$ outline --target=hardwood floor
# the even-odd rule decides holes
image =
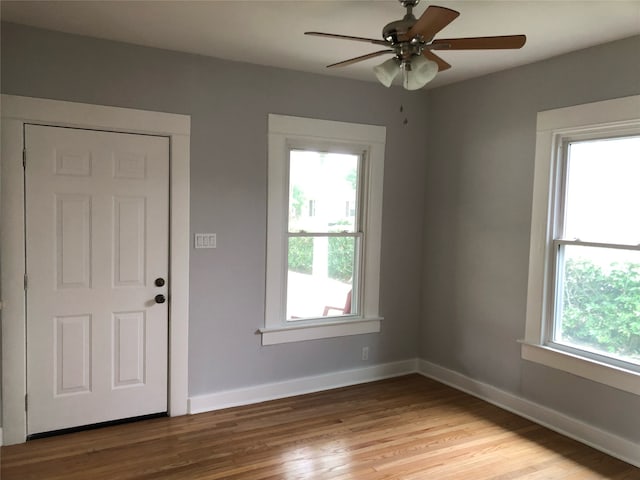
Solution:
[[[183,417],[155,419],[32,441],[25,444],[2,447],[1,480],[58,479],[122,480],[127,479],[248,479],[259,480],[322,479],[493,480],[520,479],[640,479],[640,469],[634,467],[461,392],[417,375],[393,379],[254,405]]]

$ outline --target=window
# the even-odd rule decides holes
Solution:
[[[383,127],[282,116],[269,115],[269,177],[267,243],[267,273],[265,315],[265,326],[261,331],[264,345],[346,335],[379,332],[381,319],[378,311],[383,163],[385,132]]]
[[[334,153],[293,149],[289,151],[289,191],[288,195],[289,213],[287,232],[287,304],[285,320],[296,321],[301,319],[358,314],[359,287],[360,245],[363,239],[363,232],[360,221],[361,215],[349,217],[345,215],[342,207],[345,201],[354,203],[360,192],[359,181],[364,154]],[[308,198],[314,198],[308,215],[300,214],[299,206]]]
[[[538,134],[532,220],[526,335],[523,344],[523,358],[557,368],[628,391],[640,394],[640,187],[640,96],[539,113],[538,118]]]
[[[632,136],[572,141],[568,139],[562,147],[561,174],[561,196],[557,211],[565,213],[559,216],[554,241],[554,313],[551,327],[550,344],[597,358],[606,357],[606,361],[616,361],[631,368],[640,365],[640,187],[640,136]]]

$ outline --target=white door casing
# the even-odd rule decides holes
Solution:
[[[167,338],[168,312],[166,303],[155,303],[154,296],[168,294],[168,203],[169,143],[166,137],[32,125],[25,125],[27,308],[27,433],[32,434],[167,411]],[[154,280],[164,279],[164,286],[155,286]]]
[[[189,233],[189,152],[190,120],[189,116],[8,95],[2,95],[2,155],[0,163],[1,196],[0,205],[0,251],[2,299],[2,417],[4,445],[25,442],[27,431],[25,404],[26,385],[26,319],[23,275],[25,271],[24,198],[22,158],[25,124],[37,124],[164,136],[169,139],[170,157],[170,224],[169,265],[172,280],[169,307],[169,400],[168,411],[171,416],[187,413],[188,382],[188,307],[190,238]]]

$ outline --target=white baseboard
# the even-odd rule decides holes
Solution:
[[[640,446],[635,443],[533,402],[507,392],[485,383],[478,381],[459,373],[421,359],[418,362],[418,372],[423,375],[484,400],[501,408],[514,413],[566,436],[574,439],[633,465],[640,467]]]
[[[3,446],[3,442],[2,427],[0,427],[0,446]]]
[[[401,361],[307,377],[190,397],[188,401],[188,413],[192,414],[244,405],[347,386],[418,372],[423,375],[462,391],[509,411],[633,465],[640,467],[640,446],[633,442],[513,394],[422,359],[412,359]]]
[[[413,373],[417,372],[417,359],[408,360],[348,370],[272,383],[190,397],[188,403],[188,411],[192,414],[244,405],[309,393],[347,386]]]

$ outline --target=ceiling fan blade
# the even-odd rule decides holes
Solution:
[[[392,53],[390,54],[396,53],[392,50],[383,50],[371,53],[361,56],[353,58],[347,60],[332,64],[327,66],[327,68],[338,67],[350,65],[354,63],[362,61],[379,56],[385,54]]]
[[[327,33],[319,32],[305,32],[305,35],[309,35],[316,36],[332,38],[358,41],[370,43],[378,45],[387,46],[388,44],[386,41],[382,40],[360,37],[344,35]]]
[[[429,50],[424,50],[422,53],[423,56],[429,60],[436,62],[438,65],[438,71],[441,72],[450,68],[452,66],[440,57]]]
[[[519,49],[526,43],[526,35],[510,35],[508,36],[478,37],[470,38],[440,39],[434,40],[428,48],[442,50],[461,50],[484,49]]]
[[[410,39],[420,34],[426,42],[430,41],[439,32],[448,25],[460,15],[460,12],[443,7],[430,5],[409,31],[407,35]]]

